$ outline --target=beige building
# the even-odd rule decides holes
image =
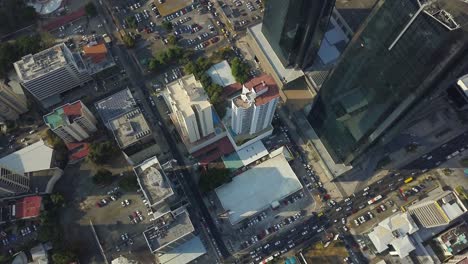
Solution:
[[[44,116],[44,122],[54,133],[68,143],[82,141],[88,138],[91,134],[97,130],[96,124],[97,122],[94,116],[84,104],[80,100],[70,104],[66,104],[58,108],[54,109],[54,111]]]
[[[187,75],[167,85],[167,89],[163,94],[165,100],[170,109],[172,116],[172,118],[177,124],[183,140],[193,143],[214,133],[213,115],[212,106],[200,82],[195,79],[194,75]]]
[[[463,203],[453,191],[442,191],[441,189],[437,189],[431,192],[430,192],[428,197],[415,204],[410,206],[408,209],[409,214],[423,226],[427,228],[440,226],[449,224],[453,220],[465,213],[467,209]]]
[[[28,111],[26,98],[19,83],[12,81],[8,83],[4,82],[0,82],[0,121],[11,120],[15,120],[19,118],[19,115]]]

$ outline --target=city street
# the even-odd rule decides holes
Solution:
[[[198,190],[197,185],[194,181],[190,173],[186,168],[184,163],[183,156],[177,149],[174,139],[165,126],[161,126],[161,130],[174,157],[178,161],[180,170],[179,180],[182,184],[185,192],[194,209],[200,213],[200,214],[207,223],[207,227],[211,236],[213,236],[215,243],[211,243],[215,249],[210,251],[216,252],[218,248],[223,258],[227,258],[230,255],[220,236],[218,231],[211,218],[208,211],[203,202],[200,194]],[[139,70],[136,62],[124,46],[116,44],[112,48],[112,52],[119,57],[127,73],[135,88],[135,97],[141,99],[141,103],[146,112],[150,116],[150,120],[162,120],[161,114],[154,108],[150,107],[149,98],[150,95],[145,86],[145,79]],[[101,9],[101,13],[107,18],[107,21],[112,21],[109,11],[106,7],[97,3],[97,6]],[[108,23],[104,25],[108,33],[115,32],[117,29],[114,24]],[[201,221],[196,214],[192,214],[191,216],[195,224],[199,228],[203,228],[200,223]],[[103,1],[103,4],[107,4],[107,1]],[[153,127],[158,127],[153,124]]]

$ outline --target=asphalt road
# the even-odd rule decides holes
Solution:
[[[118,56],[135,88],[135,96],[141,99],[141,104],[150,120],[155,121],[152,126],[156,126],[157,121],[162,119],[161,115],[156,108],[150,107],[149,98],[150,95],[144,84],[145,77],[141,73],[136,63],[125,47],[113,44],[111,51]],[[198,190],[197,185],[187,169],[180,169],[179,171],[182,176],[179,180],[182,184],[185,192],[194,209],[200,213],[206,223],[207,227],[216,244],[216,246],[223,258],[228,258],[230,254],[222,240],[219,232],[209,214],[208,210],[203,202],[202,197]],[[186,168],[183,160],[183,156],[178,150],[174,139],[168,129],[161,125],[160,128],[173,155],[173,156],[177,161],[180,168]],[[106,18],[110,22],[112,19],[107,9],[97,3],[102,13]],[[105,25],[107,32],[115,32],[117,27],[113,24],[107,22]],[[191,215],[192,219],[197,215]],[[197,219],[197,223],[202,219]]]
[[[292,232],[282,234],[267,242],[257,244],[257,248],[252,252],[247,253],[240,258],[243,263],[257,263],[256,259],[260,258],[264,259],[284,249],[300,248],[312,244],[320,239],[322,232],[316,232],[322,227],[328,232],[341,233],[342,237],[348,249],[352,251],[351,257],[354,263],[367,263],[368,261],[363,255],[352,246],[356,244],[352,236],[343,230],[341,220],[359,211],[359,206],[369,206],[368,201],[375,196],[380,195],[384,197],[405,184],[404,179],[411,177],[415,178],[422,174],[422,170],[435,168],[447,159],[447,156],[463,148],[468,150],[468,132],[465,132],[440,146],[425,154],[419,158],[414,160],[400,169],[390,173],[381,180],[369,186],[366,196],[364,190],[357,192],[350,196],[348,201],[344,202],[345,199],[331,208],[327,207],[323,212],[323,216],[318,218],[312,217],[295,227]],[[281,241],[278,246],[274,246],[277,241]],[[333,223],[336,218],[338,223]],[[338,211],[337,212],[337,208],[342,208]],[[306,234],[302,233],[307,230]],[[267,244],[270,245],[265,249]]]

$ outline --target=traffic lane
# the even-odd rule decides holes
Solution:
[[[136,91],[144,95],[147,93],[143,80],[144,80],[143,76],[139,72],[127,50],[123,51],[119,45],[113,45],[113,51],[120,57],[125,69],[127,72],[130,79],[133,83],[136,89]],[[188,191],[187,195],[192,194],[191,200],[196,202],[196,204],[207,222],[210,230],[224,258],[230,257],[230,255],[220,236],[220,235],[213,222],[206,208],[204,205],[200,195],[193,195],[194,192]],[[183,159],[181,155],[178,151],[170,134],[165,127],[161,127],[162,132],[168,144],[172,154],[179,162],[183,162]],[[141,98],[144,102],[143,106],[147,109],[148,113],[154,114],[157,118],[157,120],[161,120],[161,116],[159,112],[149,107],[147,100],[148,96],[142,96],[146,98]],[[194,184],[193,179],[186,174],[188,173],[182,170],[185,180],[190,179],[191,181],[189,186],[196,188],[197,184]],[[109,17],[108,12],[103,13]],[[185,185],[188,190],[192,190],[189,188]],[[184,180],[180,182],[186,183]],[[108,9],[102,8],[106,11]],[[106,23],[108,26],[110,23]]]

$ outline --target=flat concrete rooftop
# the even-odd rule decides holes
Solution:
[[[303,187],[296,175],[285,158],[284,155],[280,154],[252,168],[233,178],[232,182],[217,188],[216,193],[224,209],[229,212],[229,219],[232,224],[236,224],[244,219],[254,215],[267,208],[273,202],[278,201],[299,190]]]
[[[136,108],[113,119],[109,120],[109,123],[120,148],[125,148],[134,144],[144,138],[151,135],[151,130],[140,109]]]
[[[174,194],[173,190],[157,158],[153,157],[145,161],[134,168],[139,183],[148,200],[151,205],[155,205],[164,202],[165,199]]]

